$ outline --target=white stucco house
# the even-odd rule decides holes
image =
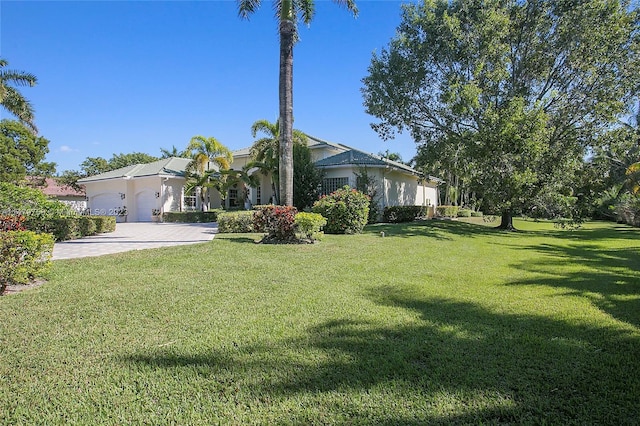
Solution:
[[[131,166],[79,180],[86,188],[88,207],[92,214],[116,215],[118,210],[127,207],[127,221],[151,222],[154,209],[160,212],[200,210],[200,194],[185,194],[185,169],[191,160],[173,157],[152,163]],[[346,185],[356,188],[358,176],[365,167],[368,176],[374,180],[378,195],[376,202],[383,208],[387,206],[412,205],[431,207],[428,211],[433,212],[437,202],[440,179],[423,174],[404,164],[392,161],[340,144],[321,140],[310,136],[308,142],[314,163],[325,172],[321,191],[326,194]],[[252,205],[269,204],[274,197],[270,176],[264,175],[256,169],[248,171],[258,176],[260,184],[256,188],[232,187],[227,195],[225,208],[242,208]],[[240,170],[251,160],[249,148],[233,151],[232,169]],[[207,202],[211,208],[221,208],[221,199],[215,190],[210,190]]]

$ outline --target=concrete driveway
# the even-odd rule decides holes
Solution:
[[[118,223],[114,232],[101,234],[80,239],[55,243],[52,260],[56,260],[98,256],[135,250],[190,244],[211,241],[217,231],[217,223],[180,224],[174,223]]]

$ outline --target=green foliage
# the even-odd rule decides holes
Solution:
[[[318,239],[322,229],[327,223],[327,221],[322,215],[315,213],[300,212],[296,215],[294,220],[297,230],[304,235],[307,239],[312,240]]]
[[[102,233],[106,233],[115,231],[116,227],[116,218],[113,216],[89,216],[93,221],[95,225],[95,233],[97,234]]]
[[[457,217],[472,217],[472,210],[470,209],[459,209],[457,213]]]
[[[48,145],[49,141],[42,137],[38,137],[22,124],[16,121],[11,121],[4,119],[0,121],[0,181],[4,182],[19,183],[24,180],[26,176],[33,175],[52,175],[55,171],[55,163],[47,163],[43,161],[46,155],[49,151]]]
[[[115,231],[115,224],[116,218],[113,216],[83,216],[75,214],[70,216],[47,217],[33,216],[26,218],[25,225],[27,229],[40,233],[47,233],[53,235],[55,241],[62,241],[80,238],[100,233],[111,232]]]
[[[254,229],[259,230],[263,230],[268,234],[260,241],[266,243],[288,243],[296,241],[295,230],[295,217],[297,213],[297,208],[290,206],[267,206],[262,209],[254,212]]]
[[[22,124],[26,125],[34,134],[38,132],[34,122],[34,111],[31,104],[19,91],[15,86],[27,86],[34,87],[37,83],[37,79],[33,74],[22,71],[8,69],[4,69],[9,63],[4,59],[0,59],[0,105],[9,112],[18,118]]]
[[[128,153],[114,154],[111,158],[108,163],[111,170],[114,170],[132,165],[141,164],[146,164],[154,162],[160,159],[159,158],[145,153],[139,152],[134,152],[132,153]]]
[[[357,171],[354,173],[356,177],[356,189],[361,192],[369,196],[370,200],[368,218],[368,223],[376,223],[380,218],[380,208],[378,190],[380,186],[379,182],[370,174],[368,169],[365,165],[364,167],[358,167]]]
[[[315,203],[312,209],[313,213],[319,213],[327,219],[327,224],[325,227],[325,233],[338,234],[356,234],[362,232],[368,220],[370,197],[357,190],[345,185],[345,187],[323,197]]]
[[[0,214],[16,215],[25,216],[27,220],[37,219],[40,220],[78,214],[67,205],[59,201],[50,199],[40,191],[36,189],[4,182],[0,182]]]
[[[294,177],[293,205],[300,211],[311,208],[314,202],[319,198],[323,175],[323,171],[316,167],[311,157],[311,151],[305,144],[294,144],[293,151],[293,159],[294,167],[293,171]]]
[[[34,278],[43,275],[50,265],[50,260],[53,250],[54,241],[52,236],[48,234],[37,234],[31,231],[7,231],[5,232],[0,232],[0,294],[3,293],[7,285],[26,284]]]
[[[237,211],[233,212],[222,212],[218,214],[218,233],[247,233],[254,232],[254,211]]]
[[[483,212],[481,211],[473,211],[472,209],[471,213],[471,217],[483,217]]]
[[[518,2],[487,1],[481,4],[470,0],[435,0],[406,5],[396,36],[381,54],[374,54],[363,91],[367,111],[381,120],[373,126],[384,139],[407,129],[424,148],[419,160],[433,173],[452,182],[444,193],[456,192],[452,202],[464,192],[484,201],[483,207],[511,217],[514,212],[527,211],[538,195],[551,192],[566,193],[565,189],[575,183],[578,170],[587,148],[596,143],[595,137],[625,111],[625,103],[635,95],[640,79],[639,34],[637,30],[637,11],[625,2],[593,0],[577,3],[528,1]]]
[[[214,222],[218,221],[218,215],[225,211],[221,209],[214,209],[209,211],[173,212],[164,212],[162,216],[162,222],[181,223],[201,223]]]
[[[393,223],[410,222],[414,221],[421,217],[424,217],[426,214],[425,208],[421,206],[389,206],[384,208],[383,215],[383,222],[389,223]]]
[[[456,217],[458,216],[459,206],[442,205],[438,205],[436,208],[436,215],[439,217]]]
[[[630,193],[626,193],[619,198],[614,208],[616,218],[618,222],[640,227],[640,196]]]

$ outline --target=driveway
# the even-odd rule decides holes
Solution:
[[[98,256],[135,250],[190,244],[211,241],[217,231],[217,223],[180,224],[176,223],[118,223],[114,232],[101,234],[80,239],[55,243],[52,260],[56,260]]]

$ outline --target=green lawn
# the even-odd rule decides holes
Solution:
[[[371,226],[358,236],[327,236],[317,245],[254,245],[255,235],[219,235],[210,243],[92,258],[55,262],[48,283],[38,289],[0,298],[0,424],[369,424],[385,425],[414,424],[639,424],[640,416],[640,230],[614,224],[592,223],[577,231],[561,231],[548,224],[515,221],[521,232],[504,233],[471,223],[433,221],[416,224]]]

